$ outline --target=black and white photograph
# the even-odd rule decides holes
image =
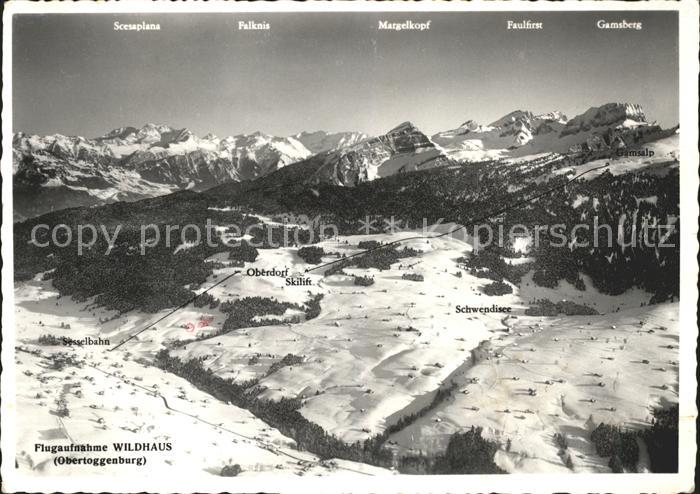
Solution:
[[[698,249],[697,2],[534,4],[371,3],[265,4],[126,2],[53,5],[18,1],[4,13],[2,204],[2,492],[441,492],[470,491],[533,492],[690,492],[694,491]]]

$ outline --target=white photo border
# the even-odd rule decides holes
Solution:
[[[292,2],[260,3],[211,1],[207,2],[132,1],[117,2],[41,2],[13,1],[6,3],[3,16],[2,161],[2,303],[2,401],[1,406],[2,491],[53,492],[295,492],[303,493],[325,492],[531,492],[540,493],[563,492],[579,493],[592,492],[647,492],[670,493],[694,491],[694,477],[696,453],[696,366],[698,282],[698,148],[698,24],[699,6],[696,0],[633,2],[598,1],[549,3],[472,1],[468,3],[447,2]],[[63,477],[39,478],[21,474],[15,469],[15,424],[17,410],[15,404],[13,260],[12,211],[12,17],[17,14],[112,13],[163,13],[346,12],[490,12],[609,11],[675,11],[679,13],[679,87],[680,145],[681,249],[679,410],[679,472],[675,474],[520,474],[498,475],[393,475],[344,479],[342,486],[334,476],[301,478],[294,476],[218,478],[192,480],[177,478],[123,478],[71,475]]]

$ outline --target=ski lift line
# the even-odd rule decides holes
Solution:
[[[472,225],[478,223],[499,215],[509,210],[536,200],[557,190],[564,188],[586,174],[600,169],[609,167],[609,163],[587,170],[577,175],[563,184],[553,187],[538,194],[532,197],[524,199],[481,217],[471,221]],[[364,251],[349,255],[344,258],[321,264],[317,266],[305,269],[306,273],[331,265],[344,261],[350,258],[362,255],[410,240],[440,238],[457,232],[467,228],[467,225],[462,225],[444,233],[436,235],[430,236],[419,235],[389,242],[378,247],[364,250]]]
[[[148,324],[148,325],[113,347],[108,350],[110,352],[117,349],[143,332],[157,324],[181,309],[185,307],[202,295],[236,275],[242,272],[238,270],[231,273],[233,274],[228,275],[216,283],[212,285],[205,290],[191,298],[152,323]]]

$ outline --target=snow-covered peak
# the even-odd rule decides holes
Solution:
[[[261,163],[269,163],[269,167],[265,172],[305,159],[312,154],[300,141],[290,137],[278,137],[258,132],[251,134],[243,134],[235,136],[231,139],[227,138],[221,141],[220,150],[230,152],[232,156]]]
[[[627,120],[631,121],[626,126],[633,126],[641,124],[645,125],[648,123],[643,109],[640,105],[628,103],[608,103],[598,107],[592,107],[582,114],[575,117],[567,123],[567,129],[572,130],[586,130],[586,128],[592,128],[615,125],[623,125]]]
[[[470,130],[471,131],[475,130],[481,126],[475,121],[471,119],[466,121],[459,126],[459,128],[464,129]]]
[[[313,183],[328,183],[345,186],[354,186],[360,183],[400,173],[422,170],[449,165],[453,163],[416,127],[409,121],[400,124],[383,135],[361,140],[353,145],[320,155],[323,159],[323,164],[309,180]]]
[[[489,125],[489,127],[496,128],[500,128],[511,125],[518,122],[530,122],[533,118],[533,113],[529,111],[516,110],[496,120]]]
[[[303,132],[296,134],[292,137],[304,145],[308,150],[314,154],[318,154],[327,151],[332,151],[347,147],[352,146],[368,138],[366,134],[358,132],[343,132],[331,133],[323,131],[318,131],[314,132]]]
[[[148,123],[139,128],[139,133],[147,134],[156,133],[160,134],[167,133],[171,132],[175,130],[175,128],[164,124]]]
[[[177,137],[180,140],[184,140],[184,136],[178,136],[184,132],[190,132],[185,129],[175,129],[167,125],[151,123],[148,123],[139,128],[131,126],[117,128],[93,140],[108,144],[117,145],[150,144],[162,142],[165,136],[166,140],[170,141]]]
[[[385,135],[390,136],[394,134],[410,133],[414,132],[418,130],[413,124],[413,123],[409,121],[405,121],[392,129]]]
[[[151,142],[156,142],[161,140],[161,135],[174,132],[170,126],[148,123],[141,128],[135,135],[135,140],[142,143]]]
[[[97,138],[97,140],[104,140],[125,139],[129,136],[136,134],[140,130],[134,127],[128,126],[114,129],[104,135]]]
[[[487,126],[482,125],[475,121],[470,119],[460,125],[456,130],[464,131],[461,133],[472,132],[481,132],[493,130],[493,127]]]
[[[601,140],[601,135],[609,130],[622,131],[650,125],[640,105],[625,103],[609,103],[598,107],[594,107],[570,120],[561,112],[553,111],[535,115],[531,111],[517,110],[497,119],[488,126],[482,126],[472,120],[467,121],[457,128],[435,134],[432,138],[433,142],[445,149],[449,156],[459,160],[476,161],[519,155],[524,153],[555,152],[564,153],[583,148]]]
[[[249,134],[239,134],[234,136],[234,140],[237,146],[241,146],[260,145],[271,142],[275,137],[270,135],[263,133],[259,131],[254,132]]]
[[[550,121],[562,123],[566,123],[568,120],[566,115],[559,111],[552,111],[545,113],[541,114],[534,117],[535,120]]]

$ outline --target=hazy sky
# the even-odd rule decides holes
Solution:
[[[678,123],[678,14],[671,12],[625,13],[436,13],[395,14],[371,13],[261,14],[158,14],[136,15],[90,14],[26,15],[14,17],[13,104],[14,130],[43,134],[59,133],[95,137],[117,127],[152,122],[188,128],[201,136],[209,132],[222,136],[258,131],[285,136],[304,130],[357,130],[372,134],[380,134],[408,119],[428,134],[453,128],[470,119],[486,124],[515,109],[539,111],[561,110],[570,117],[608,101],[641,103],[649,118],[667,127]],[[394,21],[432,21],[428,31],[378,31],[379,19]],[[643,30],[600,30],[594,25],[598,19],[642,21]],[[113,21],[160,23],[161,31],[114,31]],[[543,31],[516,31],[504,29],[507,20],[544,22]],[[238,31],[239,20],[268,21],[270,31]]]

